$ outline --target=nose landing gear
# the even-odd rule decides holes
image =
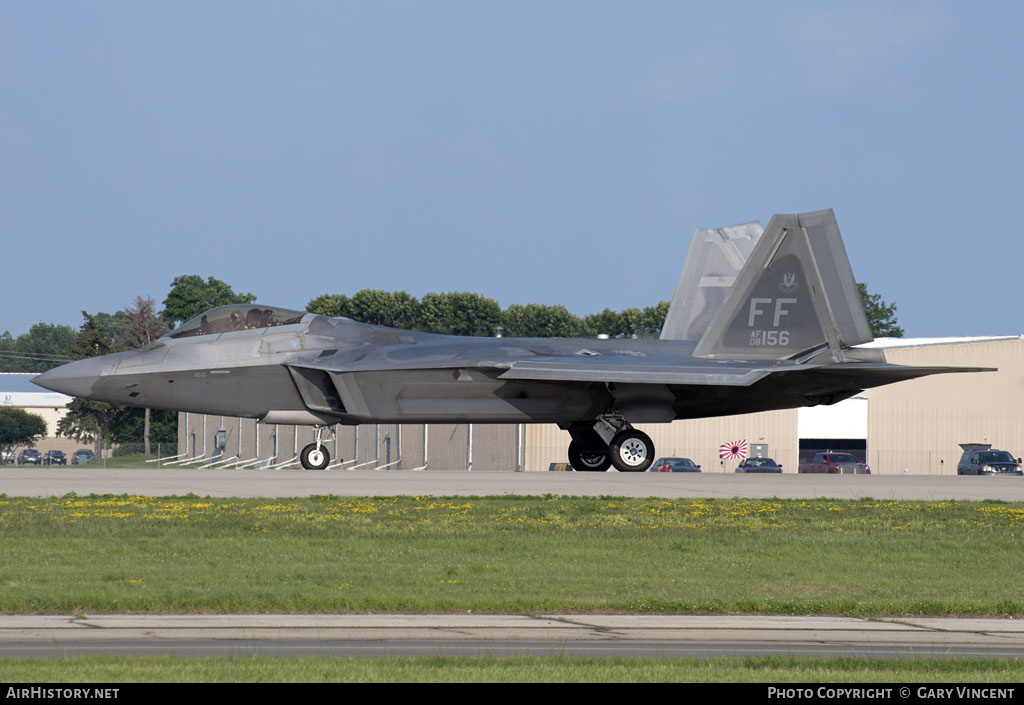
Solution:
[[[314,442],[304,447],[300,454],[300,461],[304,469],[311,470],[322,470],[326,468],[330,461],[330,455],[326,448],[322,444],[321,439],[323,430],[323,426],[316,426],[314,432]]]

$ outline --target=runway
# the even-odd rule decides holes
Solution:
[[[653,497],[672,498],[814,498],[906,500],[987,500],[1024,501],[1024,477],[1005,477],[870,475],[770,475],[663,473],[625,473],[412,471],[197,470],[173,468],[111,469],[90,465],[78,468],[30,468],[18,466],[0,467],[0,492],[12,496],[61,496],[65,494],[132,494],[148,496],[177,496],[191,494],[213,497],[300,497],[316,495],[371,496],[453,496],[536,495]]]
[[[820,657],[937,657],[956,656],[1024,658],[1024,620],[926,618],[881,619],[873,620],[842,617],[615,615],[137,615],[64,616],[0,615],[0,658],[59,657],[80,654],[155,655],[323,655],[360,657],[446,655],[574,654],[587,656],[700,657],[781,655]]]

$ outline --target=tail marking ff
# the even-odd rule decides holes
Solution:
[[[795,359],[825,347],[836,351],[873,340],[832,209],[794,215],[774,215],[740,272],[728,296],[721,305],[697,344],[693,357],[716,359]]]

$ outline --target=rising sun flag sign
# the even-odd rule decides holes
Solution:
[[[740,441],[734,441],[725,443],[719,446],[719,455],[720,459],[745,459],[748,455],[748,441],[745,439]]]

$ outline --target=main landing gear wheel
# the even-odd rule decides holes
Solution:
[[[609,445],[609,455],[611,464],[620,472],[642,472],[647,470],[653,462],[655,450],[653,442],[648,435],[639,430],[628,428],[616,434]]]
[[[575,441],[570,443],[568,450],[568,457],[570,464],[575,471],[585,471],[602,472],[607,470],[611,463],[607,453],[597,453],[599,454],[587,453],[581,454]]]
[[[308,470],[322,470],[326,468],[330,461],[330,455],[326,448],[321,444],[317,443],[311,443],[303,448],[300,454],[300,461],[303,467]]]

